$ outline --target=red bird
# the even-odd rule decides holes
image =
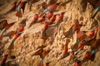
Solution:
[[[45,65],[45,66],[49,66],[50,61],[49,63],[48,61]]]
[[[38,20],[38,14],[35,14],[35,15],[30,25],[31,27],[32,25],[32,24],[37,22]]]
[[[42,37],[40,38],[45,39],[47,38],[46,31],[48,28],[48,22],[45,22],[45,23],[42,30],[43,32],[42,33]]]
[[[76,60],[74,64],[74,66],[81,66],[81,61],[77,60]]]
[[[21,26],[17,31],[17,33],[24,31],[24,24],[21,24]]]
[[[91,46],[92,51],[94,49],[99,49],[100,47],[100,39],[96,39],[96,37],[93,38],[93,39],[86,41],[85,39],[85,42],[81,44],[84,45]]]
[[[9,25],[2,30],[2,33],[0,37],[0,40],[2,40],[4,32],[9,29],[9,28],[15,24],[15,22],[11,22],[13,23],[9,23]]]
[[[50,50],[43,50],[43,48],[41,48],[41,49],[34,53],[32,56],[37,55],[41,56],[40,57],[40,63],[39,61],[38,66],[43,66],[43,60],[50,52]]]
[[[49,21],[49,25],[53,23],[56,19],[56,15],[55,15],[51,17]]]
[[[64,13],[66,12],[62,12],[58,17],[57,21],[55,22],[59,23],[57,22],[62,22],[63,21]]]
[[[73,35],[75,32],[76,31],[80,31],[80,29],[83,25],[76,22],[76,23],[72,25],[70,29],[66,32],[64,33],[65,37],[70,38],[71,36],[73,40]]]
[[[47,30],[48,28],[48,24],[49,26],[48,22],[45,22],[45,23],[42,29],[43,31],[43,32]]]
[[[45,16],[41,17],[38,21],[39,22],[44,22],[45,20]]]
[[[91,33],[84,39],[91,39],[95,36],[97,35],[98,27],[97,25],[96,29],[91,31]]]
[[[70,56],[69,61],[74,60],[75,57],[73,49],[70,54]]]
[[[83,39],[79,44],[77,50],[80,50],[78,49],[82,50],[84,47],[85,46],[81,44],[85,42],[85,39]]]
[[[64,46],[63,55],[61,59],[60,60],[64,58],[65,58],[68,53],[68,43],[71,41],[68,39],[66,39],[66,44]]]
[[[5,63],[8,57],[8,55],[5,55],[1,62],[0,66],[5,66]]]
[[[93,50],[91,54],[90,59],[92,61],[94,61],[95,55],[97,51],[98,50]]]
[[[56,3],[51,5],[43,4],[44,9],[45,8],[46,8],[42,14],[39,16],[41,16],[48,11],[53,11],[57,8],[60,3]]]
[[[21,17],[22,17],[21,9],[22,7],[23,11],[24,14],[25,4],[28,2],[26,1],[22,2],[21,1],[18,7],[17,6],[17,11],[16,16]]]
[[[83,62],[88,61],[90,59],[91,53],[88,51],[87,51],[82,61]]]
[[[45,17],[49,19],[53,16],[53,11],[50,11],[48,15]]]

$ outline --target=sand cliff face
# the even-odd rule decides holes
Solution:
[[[73,66],[73,63],[69,63],[69,56],[59,61],[57,61],[62,55],[63,47],[65,43],[66,38],[63,37],[65,37],[63,33],[67,31],[68,31],[69,28],[75,23],[75,19],[78,19],[79,23],[84,25],[86,25],[81,28],[81,31],[90,31],[86,33],[88,35],[92,29],[96,28],[96,25],[99,25],[100,27],[100,11],[93,20],[91,17],[94,13],[95,9],[90,3],[85,0],[71,0],[73,1],[67,0],[40,0],[40,1],[35,3],[32,7],[32,11],[29,11],[28,4],[26,4],[25,11],[22,18],[21,17],[18,22],[18,19],[15,15],[16,11],[8,14],[6,15],[2,15],[5,13],[10,9],[11,5],[15,0],[11,1],[13,0],[1,0],[0,4],[0,17],[5,17],[0,19],[2,20],[7,18],[8,22],[17,21],[17,23],[6,32],[5,34],[12,30],[15,30],[20,27],[19,26],[20,22],[27,17],[26,24],[24,31],[20,37],[14,42],[14,50],[12,50],[12,55],[15,55],[16,57],[16,59],[12,60],[13,59],[8,59],[8,61],[14,61],[8,63],[13,65],[16,64],[20,66],[36,66],[38,63],[40,59],[40,57],[38,56],[30,56],[36,51],[37,47],[38,47],[42,45],[46,45],[48,46],[44,49],[51,49],[51,50],[48,56],[46,57],[45,58],[43,62],[44,62],[44,64],[49,61],[51,61],[50,66]],[[53,25],[49,26],[48,31],[47,29],[47,34],[48,38],[45,43],[44,43],[42,39],[40,39],[41,35],[41,31],[43,26],[43,24],[38,23],[31,25],[33,26],[29,28],[29,24],[30,24],[33,18],[34,14],[38,13],[42,13],[43,9],[41,6],[42,2],[48,2],[46,3],[51,4],[57,2],[61,2],[62,4],[58,7],[54,13],[56,14],[65,11],[64,20],[61,24],[60,23],[59,29],[57,34],[55,34],[55,31]],[[9,37],[4,37],[1,44],[0,45],[1,49],[0,50],[0,61],[4,54],[10,52],[7,49],[11,40]],[[99,50],[96,54],[95,60],[93,61],[89,61],[82,64],[82,66],[100,66],[100,52]],[[70,43],[68,44],[69,50],[70,53],[71,49],[71,45],[75,44],[76,40],[76,33],[75,31],[74,37],[74,41],[72,41],[72,38],[68,38],[70,39]],[[85,53],[85,52],[77,54],[79,55],[76,56],[81,58],[78,59],[82,59]],[[85,49],[88,50],[89,46],[86,46]],[[98,33],[98,37],[96,38],[100,38],[99,35],[99,31]]]

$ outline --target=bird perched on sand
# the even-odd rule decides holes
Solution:
[[[30,22],[30,26],[32,26],[32,24],[37,22],[38,20],[38,14],[35,14],[35,15],[31,23]]]
[[[43,22],[47,19],[44,18],[46,17],[45,16],[41,17],[38,21],[39,22]]]
[[[96,15],[100,10],[100,0],[99,0],[97,4],[97,8],[95,13],[92,17],[93,19]]]
[[[65,37],[70,38],[71,36],[73,40],[73,35],[75,32],[76,31],[80,31],[80,29],[83,25],[76,22],[76,23],[72,25],[70,29],[66,32],[64,33]]]
[[[5,55],[1,62],[0,66],[5,66],[5,63],[8,57],[8,55]]]
[[[49,19],[53,16],[53,11],[50,11],[48,15],[45,17]]]
[[[55,25],[56,33],[58,30],[59,24],[63,21],[64,13],[66,12],[62,12],[58,17],[56,22]]]
[[[67,54],[68,56],[68,43],[71,41],[68,39],[66,39],[66,44],[64,46],[63,55],[60,60],[66,57]]]
[[[90,59],[91,53],[88,51],[87,51],[82,61],[83,62],[88,61]]]
[[[92,30],[90,34],[84,39],[88,39],[86,40],[91,39],[93,38],[93,37],[97,35],[98,27],[98,25],[95,30]]]
[[[45,66],[49,66],[50,61],[49,63],[48,61],[45,65]]]
[[[86,38],[87,35],[85,33],[88,31],[79,31],[77,35],[76,43],[73,45],[72,44],[72,49],[75,50],[76,50],[79,44],[82,40]]]
[[[13,49],[14,42],[22,33],[20,31],[18,34],[17,32],[11,40],[11,42],[8,48],[9,49]]]
[[[19,6],[17,7],[17,11],[16,16],[21,17],[22,17],[21,8],[22,8],[24,14],[25,4],[28,2],[26,1],[23,2],[20,2]]]
[[[93,50],[91,54],[90,59],[92,61],[94,61],[95,55],[97,51],[98,50]]]
[[[56,3],[51,5],[44,4],[44,6],[43,4],[44,8],[46,8],[42,14],[39,16],[41,16],[45,13],[49,11],[53,11],[57,8],[60,3]]]
[[[50,52],[50,50],[43,50],[43,48],[40,49],[31,56],[39,55],[40,57],[40,63],[39,61],[38,66],[43,66],[43,60]]]
[[[9,25],[5,27],[2,31],[0,38],[0,40],[2,40],[4,32],[9,29],[9,28],[15,24],[15,22],[11,22],[10,24],[9,22]]]
[[[83,44],[82,42],[82,45],[92,46],[91,47],[92,50],[99,49],[100,47],[100,39],[96,39],[96,37],[92,38],[94,39],[89,40],[85,40]]]
[[[53,23],[56,19],[56,15],[54,15],[50,18],[49,23],[49,25]]]
[[[74,66],[81,66],[81,61],[80,60],[76,60],[74,64]]]

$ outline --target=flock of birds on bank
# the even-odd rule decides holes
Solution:
[[[72,38],[73,40],[73,35],[75,32],[76,30],[77,34],[77,40],[75,44],[71,47],[72,51],[71,50],[70,56],[69,63],[70,61],[70,60],[74,60],[75,61],[74,66],[82,66],[80,65],[86,61],[91,60],[93,61],[95,57],[96,52],[99,50],[100,46],[100,39],[96,39],[99,26],[97,25],[95,29],[91,31],[92,32],[88,35],[86,35],[86,32],[88,31],[80,31],[80,29],[83,25],[84,26],[86,25],[79,24],[78,21],[76,21],[67,32],[64,33],[65,37],[66,38]],[[39,14],[35,14],[33,19],[31,23],[30,22],[30,27],[35,23],[39,22],[40,23],[44,23],[43,29],[42,30],[42,34],[41,38],[45,40],[47,39],[47,35],[46,32],[48,28],[48,26],[54,23],[55,25],[55,29],[57,33],[59,25],[63,20],[64,16],[64,13],[66,12],[62,12],[59,14],[54,14],[54,10],[60,5],[60,3],[56,3],[51,5],[49,5],[45,3],[42,4],[42,5],[45,9],[42,14],[41,13],[39,17]],[[0,35],[0,40],[4,39],[3,38],[3,36],[10,36],[8,37],[12,38],[9,46],[8,49],[9,50],[13,49],[14,41],[21,35],[24,30],[25,24],[25,19],[22,23],[21,21],[20,28],[15,31],[11,31],[6,35],[4,35],[5,31],[6,31],[16,23],[17,22],[14,22],[8,23],[7,20],[2,20],[0,23],[0,30],[2,30],[1,37]],[[15,1],[12,7],[11,10],[6,13],[7,14],[11,12],[16,10],[17,7],[17,11],[16,16],[18,17],[22,17],[22,14],[21,9],[22,9],[24,13],[25,5],[27,2],[30,6],[30,10],[31,8],[33,3],[37,2],[38,1],[40,0],[34,0],[28,1],[30,0],[22,2],[20,1],[17,5],[17,1],[16,3]],[[50,50],[44,50],[43,48],[47,47],[45,46],[41,46],[38,48],[40,48],[39,50],[35,52],[32,56],[37,55],[41,56],[40,57],[40,61],[37,66],[43,66],[43,59],[49,54]],[[84,46],[86,45],[91,46],[91,51],[87,51],[82,61],[79,60],[75,58],[75,54],[76,55],[82,50],[84,50]],[[58,60],[60,60],[64,58],[68,55],[69,51],[68,53],[68,43],[71,41],[68,39],[66,39],[66,43],[65,43],[63,52],[63,56]],[[7,56],[6,54],[2,60],[0,65],[3,66],[5,66],[5,63],[7,59],[9,54],[7,54]],[[93,19],[97,13],[100,9],[99,10],[98,8],[100,8],[100,7],[99,7],[98,7],[96,12],[92,17]],[[49,63],[48,61],[45,65],[45,66],[49,66],[50,61]],[[49,10],[49,14],[45,15],[46,11],[47,13]],[[46,21],[47,18],[50,21]],[[58,16],[58,18],[55,17]],[[41,17],[40,19],[38,18]],[[56,23],[55,21],[56,19]]]

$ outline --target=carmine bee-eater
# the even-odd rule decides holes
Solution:
[[[1,62],[0,66],[5,66],[5,63],[8,57],[8,55],[5,55]]]
[[[81,44],[85,42],[85,39],[83,39],[79,44],[77,49],[75,50],[77,51],[76,54],[78,54],[84,47],[85,46]]]
[[[93,19],[96,15],[100,10],[100,0],[99,0],[97,4],[97,9],[95,13],[92,17]]]
[[[30,22],[30,26],[32,26],[32,24],[37,22],[38,20],[38,14],[35,14],[35,15],[31,23]]]
[[[43,60],[50,52],[50,50],[43,50],[43,48],[40,49],[31,56],[38,55],[40,56],[40,63],[39,61],[38,66],[43,66]]]
[[[88,51],[87,51],[82,61],[83,62],[88,61],[90,59],[91,53]]]
[[[48,24],[49,26],[48,22],[45,22],[45,23],[42,29],[43,33],[44,31],[45,33],[48,28]]]
[[[91,33],[84,39],[91,39],[95,36],[97,35],[98,27],[97,25],[96,29],[91,31]]]
[[[79,31],[77,35],[77,39],[75,44],[74,44],[72,49],[76,50],[79,44],[82,40],[86,38],[87,35],[86,34],[85,35],[86,31]]]
[[[45,66],[49,66],[50,61],[49,63],[48,61],[45,65]]]
[[[56,19],[56,15],[54,15],[50,18],[49,23],[49,25],[53,23]]]
[[[92,61],[94,61],[95,55],[97,51],[98,50],[93,50],[91,54],[90,59]]]
[[[91,46],[92,51],[93,50],[98,49],[100,48],[100,39],[96,39],[96,37],[92,38],[94,39],[88,40],[86,42],[86,39],[84,43],[81,44],[84,45]]]
[[[53,11],[50,11],[48,15],[45,17],[49,19],[53,16]]]
[[[24,2],[20,2],[19,6],[17,7],[17,11],[16,16],[21,17],[22,17],[21,8],[22,8],[24,14],[25,4],[28,2],[26,1]]]
[[[76,60],[74,64],[74,66],[81,66],[81,61],[80,60]]]
[[[43,13],[39,16],[41,16],[48,11],[53,11],[57,8],[60,3],[57,3],[47,6]]]
[[[70,54],[70,56],[69,61],[74,60],[75,56],[74,54],[74,50],[72,50]]]
[[[13,47],[14,41],[23,33],[20,32],[18,33],[16,33],[12,39],[10,44],[8,48],[8,49],[12,49]]]
[[[41,17],[38,21],[39,22],[43,22],[47,19],[44,18],[46,17],[45,16]]]
[[[64,58],[68,55],[68,43],[71,41],[68,39],[66,39],[66,44],[64,46],[63,55],[60,60]]]
[[[71,36],[73,40],[73,33],[74,35],[75,31],[80,30],[80,29],[82,26],[82,24],[76,23],[72,25],[70,29],[66,32],[64,33],[65,37],[70,38]]]
[[[2,31],[2,33],[0,37],[0,40],[2,40],[4,32],[9,29],[9,28],[15,24],[15,22],[11,22],[13,23],[9,23],[9,25],[5,27]]]
[[[63,21],[64,13],[66,12],[61,12],[57,19],[56,23],[61,22]]]

